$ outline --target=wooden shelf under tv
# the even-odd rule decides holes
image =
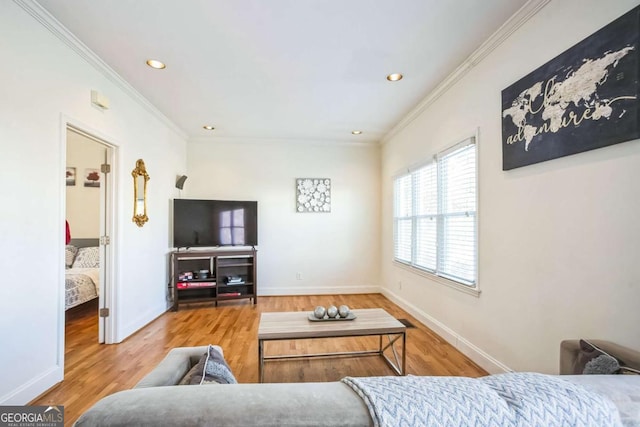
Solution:
[[[257,278],[256,269],[257,251],[253,249],[231,249],[226,248],[211,250],[180,250],[171,252],[171,283],[173,302],[172,310],[177,311],[180,305],[199,303],[209,303],[214,302],[217,307],[219,301],[242,299],[249,299],[253,304],[257,304]],[[225,280],[229,276],[239,276],[244,282],[227,284]],[[197,277],[196,273],[201,270],[209,270],[209,275],[203,278]],[[185,279],[181,275],[186,272],[193,272],[193,279]],[[194,284],[194,287],[178,288],[178,283]],[[197,286],[197,284],[210,282],[211,286]]]

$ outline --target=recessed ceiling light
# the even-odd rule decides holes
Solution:
[[[362,134],[362,131],[358,130],[353,130],[351,133],[354,135],[358,135]]]
[[[212,130],[216,129],[214,127],[209,125],[207,125],[203,126],[204,129],[208,130]]]
[[[385,78],[390,81],[398,81],[402,79],[403,77],[403,75],[399,73],[394,73],[389,75]]]
[[[155,69],[162,69],[166,68],[166,65],[162,62],[158,60],[152,59],[150,59],[146,61],[146,63],[147,65]]]

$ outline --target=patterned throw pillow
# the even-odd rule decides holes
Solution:
[[[99,268],[99,247],[87,247],[85,248],[79,248],[76,256],[72,266],[74,268]]]
[[[204,354],[199,361],[184,377],[180,384],[185,385],[222,384],[238,384],[223,356],[213,345],[209,345],[207,353]]]
[[[78,251],[78,248],[72,245],[66,245],[65,248],[65,265],[66,269],[71,268],[72,265],[74,261]]]

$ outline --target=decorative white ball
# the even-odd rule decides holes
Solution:
[[[327,309],[327,313],[328,317],[333,318],[335,318],[338,314],[338,310],[334,305],[330,305]]]
[[[317,306],[314,310],[314,317],[315,317],[319,319],[323,319],[327,311],[324,306]]]
[[[345,318],[349,315],[350,311],[350,308],[346,305],[341,305],[338,310],[340,317]]]

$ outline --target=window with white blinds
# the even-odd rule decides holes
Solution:
[[[434,161],[396,178],[394,184],[394,255],[396,260],[469,286],[475,286],[477,250],[476,233],[476,198],[477,191],[475,138],[470,138],[436,155]]]

